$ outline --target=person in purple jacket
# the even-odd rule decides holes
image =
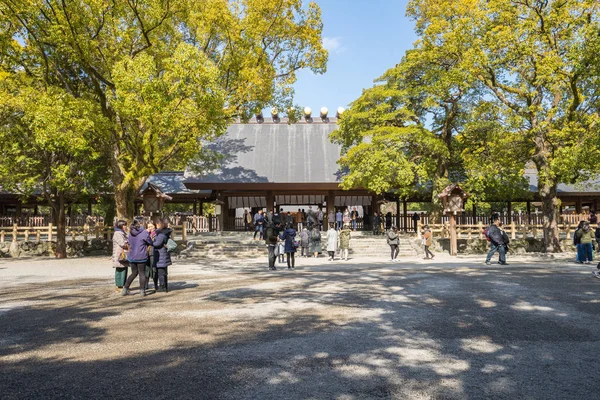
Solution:
[[[145,296],[145,289],[146,284],[145,267],[148,260],[148,246],[152,246],[153,242],[143,224],[143,219],[135,218],[130,228],[129,237],[128,235],[129,251],[127,257],[133,273],[128,277],[122,292],[123,297],[129,293],[129,288],[134,279],[139,275],[140,293],[141,296]]]

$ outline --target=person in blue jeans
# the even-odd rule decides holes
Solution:
[[[583,263],[590,264],[592,260],[593,243],[595,240],[595,236],[588,222],[584,221],[581,228],[576,232],[576,236],[580,239],[580,243],[577,249],[578,251],[578,255],[579,263]]]
[[[254,224],[255,228],[254,235],[253,239],[256,240],[256,235],[259,234],[259,239],[262,239],[263,237],[264,222],[265,222],[263,215],[263,211],[259,210],[254,216]]]
[[[506,262],[506,250],[508,243],[508,239],[506,235],[502,231],[500,228],[501,223],[498,216],[494,216],[492,225],[488,229],[488,236],[491,242],[491,247],[486,258],[485,264],[490,266],[491,259],[496,252],[500,253],[499,254],[499,265],[508,265]]]
[[[357,210],[355,206],[351,212],[351,216],[352,230],[356,232],[357,222],[359,215]]]
[[[336,229],[339,230],[342,228],[343,216],[343,215],[341,211],[339,209],[335,215],[336,221]]]

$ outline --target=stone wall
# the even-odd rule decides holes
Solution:
[[[34,257],[55,257],[56,242],[39,242],[23,241],[13,242],[8,242],[0,243],[0,258],[4,258],[9,257],[13,258]],[[77,257],[105,255],[110,256],[112,253],[112,241],[101,239],[94,239],[87,241],[67,241],[67,253],[68,257]]]

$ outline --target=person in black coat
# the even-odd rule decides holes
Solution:
[[[168,292],[168,266],[172,264],[171,256],[167,248],[168,241],[171,237],[172,231],[169,227],[170,220],[167,218],[158,221],[158,227],[156,231],[156,236],[153,242],[154,252],[154,262],[157,270],[160,288],[156,291],[164,292]]]
[[[491,259],[496,252],[500,253],[499,254],[499,264],[504,265],[508,265],[506,262],[506,252],[508,244],[508,238],[504,232],[500,228],[501,223],[499,218],[496,215],[493,219],[493,222],[490,226],[487,231],[487,235],[491,241],[491,245],[490,250],[486,258],[485,264],[490,266]]]
[[[291,224],[287,224],[285,231],[282,232],[279,237],[280,239],[285,241],[285,249],[284,249],[287,259],[287,263],[288,269],[294,269],[295,265],[295,257],[296,247],[294,243],[294,239],[296,235],[296,231],[293,229]]]

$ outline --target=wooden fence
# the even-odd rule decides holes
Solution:
[[[21,217],[11,216],[0,216],[0,227],[11,227],[16,224],[25,227],[44,227],[49,226],[52,222],[51,216],[47,215],[41,215],[37,216],[25,216]],[[96,225],[104,222],[104,218],[100,216],[95,216],[77,215],[72,217],[66,216],[66,225],[71,226],[82,227],[87,224],[90,225]]]
[[[514,221],[509,224],[503,224],[502,228],[511,239],[538,238],[543,238],[543,224],[518,224]],[[457,225],[457,237],[464,239],[484,239],[484,229],[490,225],[480,222],[477,224],[465,224]],[[449,232],[450,226],[449,222],[442,224],[435,224],[429,225],[434,237],[449,238],[450,236]],[[559,235],[561,239],[566,239],[571,238],[577,228],[578,224],[567,224],[559,224]]]
[[[19,226],[15,224],[11,227],[0,227],[0,243],[11,241],[34,241],[36,242],[56,240],[57,231],[56,226],[49,224],[48,226],[36,227]],[[111,240],[115,229],[111,226],[96,225],[93,228],[86,224],[81,227],[67,227],[66,232],[67,236],[67,240],[81,240],[102,239]],[[187,240],[188,232],[186,225],[172,225],[173,232],[172,237],[175,240]]]

